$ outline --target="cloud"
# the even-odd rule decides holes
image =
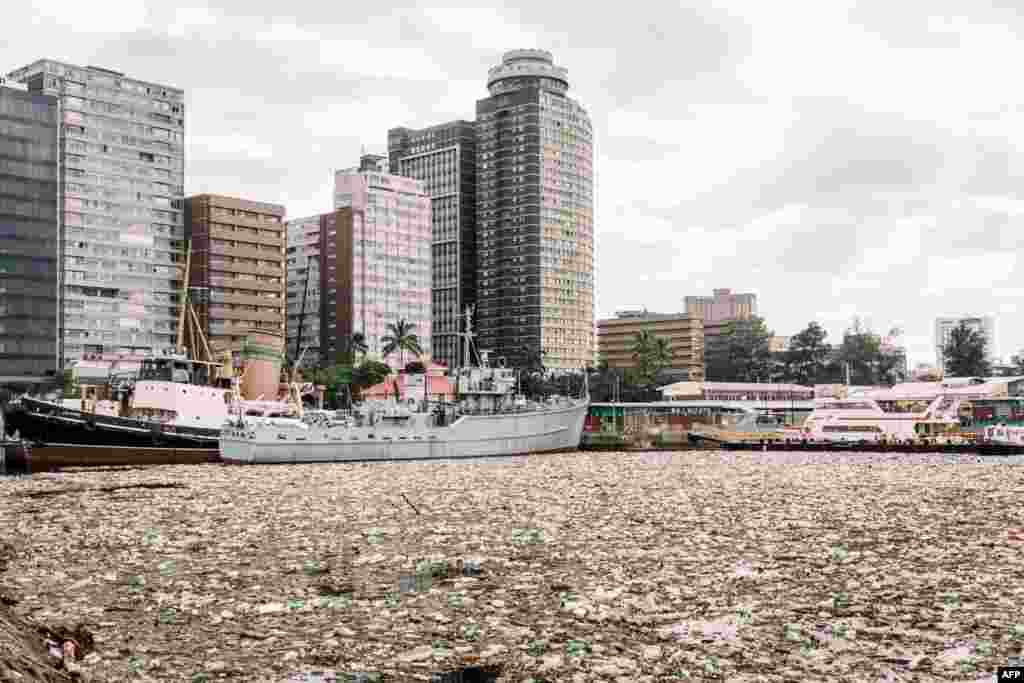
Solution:
[[[133,31],[145,26],[147,21],[147,4],[138,0],[103,0],[102,9],[90,3],[61,0],[34,0],[29,8],[33,23],[50,23],[73,29],[74,33],[83,35],[96,34],[115,34]],[[10,29],[18,25],[13,22],[8,7],[5,11],[5,25]]]
[[[684,6],[664,2],[606,11],[592,4],[535,2],[467,8],[409,8],[385,3],[361,8],[303,0],[271,6],[249,0],[190,1],[185,6],[116,0],[95,6],[58,0],[31,0],[6,9],[6,70],[45,56],[121,70],[134,76],[183,88],[187,94],[187,192],[210,191],[284,203],[292,217],[329,210],[331,170],[355,164],[361,148],[384,152],[388,127],[419,127],[474,115],[476,100],[485,97],[487,72],[508,48],[547,48],[569,72],[571,95],[587,106],[595,131],[598,310],[603,316],[628,305],[677,312],[684,296],[722,287],[755,292],[770,327],[789,335],[817,318],[837,337],[856,314],[881,329],[902,323],[912,353],[931,362],[930,331],[935,316],[968,312],[1001,314],[999,348],[1024,348],[1024,327],[1013,324],[1021,294],[1024,223],[1024,96],[1005,76],[1006,67],[1024,59],[1024,22],[1016,2],[956,0],[800,3],[798,8],[733,0]]]

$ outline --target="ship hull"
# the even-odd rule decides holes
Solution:
[[[23,397],[17,406],[9,408],[5,415],[7,432],[12,433],[17,431],[23,439],[38,443],[55,443],[77,445],[122,446],[134,446],[150,448],[216,448],[220,430],[194,427],[185,428],[176,426],[156,425],[140,420],[88,414],[45,401]]]
[[[385,460],[426,460],[518,455],[575,450],[579,447],[584,423],[589,407],[585,402],[573,407],[527,413],[463,416],[450,426],[414,431],[410,430],[373,428],[325,429],[313,428],[299,435],[265,426],[226,428],[220,442],[222,461],[235,464],[282,464],[348,462]]]

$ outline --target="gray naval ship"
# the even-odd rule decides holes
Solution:
[[[240,416],[225,423],[219,442],[222,461],[236,464],[297,463],[437,459],[517,455],[578,449],[589,406],[589,392],[585,378],[580,398],[561,397],[535,403],[515,394],[519,379],[514,369],[490,366],[486,350],[476,354],[480,364],[459,369],[456,375],[456,401],[452,404],[436,404],[407,398],[405,405],[395,400],[363,404],[360,409],[346,415],[307,411],[296,419]],[[469,359],[473,339],[467,315],[467,330],[463,335]]]

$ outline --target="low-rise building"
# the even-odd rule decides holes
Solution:
[[[620,312],[616,318],[605,319],[598,322],[598,343],[599,355],[613,368],[634,368],[637,362],[633,356],[633,348],[637,334],[647,329],[656,336],[668,339],[672,355],[672,362],[667,369],[687,371],[689,380],[699,381],[704,379],[704,349],[703,320],[683,314],[660,314],[643,312]]]

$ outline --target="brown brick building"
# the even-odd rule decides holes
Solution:
[[[668,338],[673,354],[673,362],[669,369],[687,371],[692,382],[704,380],[704,325],[702,319],[681,314],[654,314],[644,313],[624,313],[615,318],[600,320],[598,324],[598,345],[599,355],[607,360],[609,366],[613,368],[631,368],[636,365],[632,352],[635,335],[642,330],[649,329],[655,336]]]
[[[192,240],[190,287],[200,288],[192,291],[196,310],[213,349],[239,351],[247,331],[254,328],[285,334],[285,257],[286,239],[285,208],[279,205],[208,194],[202,194],[185,199],[185,218],[186,238]]]

